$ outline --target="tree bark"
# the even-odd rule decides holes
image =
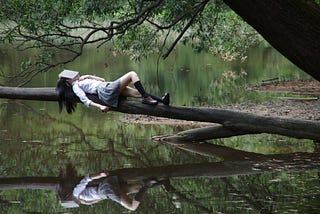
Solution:
[[[192,107],[170,106],[162,105],[152,106],[141,104],[141,102],[123,100],[119,102],[119,107],[113,110],[125,113],[136,114],[141,114],[183,120],[208,122],[220,124],[231,131],[238,132],[246,132],[246,134],[268,133],[273,134],[277,134],[297,138],[317,140],[320,140],[320,122],[316,121],[292,119],[286,118],[278,118],[268,117],[228,110],[213,108]],[[0,87],[0,98],[37,100],[46,101],[54,101],[58,99],[54,88],[20,88]],[[102,103],[96,95],[88,95],[88,97],[96,102]]]
[[[320,81],[320,39],[320,7],[312,0],[243,0],[239,1],[229,0],[223,0],[226,4],[240,16],[250,25],[254,28],[276,49],[292,62],[307,73],[319,81]]]
[[[180,132],[175,134],[159,136],[154,136],[153,139],[157,141],[163,141],[176,143],[181,142],[197,142],[212,139],[225,138],[235,136],[250,134],[253,134],[255,133],[243,130],[237,130],[223,126],[224,125],[215,125],[217,126],[212,126],[200,128],[192,129]],[[254,134],[260,134],[258,132]]]
[[[57,95],[55,91],[55,88],[51,87],[47,88],[32,88],[12,87],[4,87],[0,86],[0,98],[15,99],[31,100],[48,101],[57,101]]]

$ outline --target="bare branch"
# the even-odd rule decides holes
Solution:
[[[118,21],[111,21],[106,27],[87,19],[84,24],[74,25],[74,26],[61,22],[55,27],[55,31],[38,31],[32,32],[24,29],[14,17],[7,17],[9,21],[14,27],[9,25],[5,28],[10,30],[2,33],[5,35],[11,34],[17,43],[17,49],[21,51],[37,48],[53,51],[62,50],[72,53],[72,57],[58,62],[50,63],[43,61],[43,60],[28,64],[29,70],[24,69],[17,74],[6,78],[25,79],[18,86],[22,86],[31,81],[33,77],[39,73],[47,71],[58,66],[66,64],[73,61],[81,55],[86,45],[89,44],[99,43],[98,48],[116,36],[123,34],[131,27],[140,25],[145,22],[151,11],[159,6],[164,0],[159,0],[155,1],[141,1],[137,11],[124,17],[124,20]],[[82,35],[77,35],[73,33],[78,30],[87,31]],[[95,38],[92,35],[97,35],[97,33],[103,33]]]
[[[164,59],[167,58],[179,41],[183,36],[185,33],[193,23],[196,18],[204,9],[206,5],[210,0],[205,0],[200,4],[198,8],[195,12],[195,13],[187,24],[182,31],[178,36],[174,42],[172,44],[168,50],[163,56]]]

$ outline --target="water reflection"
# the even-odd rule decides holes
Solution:
[[[200,212],[209,213],[221,211],[229,213],[237,210],[248,213],[271,213],[275,212],[290,213],[288,209],[295,210],[300,213],[309,213],[320,211],[319,202],[319,182],[320,158],[319,153],[301,153],[264,155],[235,150],[227,147],[203,143],[190,143],[168,144],[172,146],[202,155],[220,156],[223,160],[216,162],[208,162],[173,165],[164,165],[145,167],[120,168],[108,171],[108,174],[100,173],[93,173],[90,180],[86,175],[87,173],[79,173],[70,165],[57,177],[30,177],[0,178],[0,190],[25,189],[46,189],[51,190],[55,189],[63,205],[70,206],[70,197],[72,193],[81,199],[76,203],[89,204],[106,199],[105,194],[100,195],[105,187],[107,175],[113,181],[109,182],[122,192],[131,193],[136,193],[133,200],[127,197],[128,203],[126,208],[133,209],[131,201],[142,201],[139,210],[144,213],[158,213],[157,208],[161,207],[163,212],[180,213]],[[107,206],[110,213],[117,213],[123,209],[121,206],[113,205],[109,202],[105,203],[101,202],[92,207],[80,206],[82,212],[93,211],[100,214]],[[146,197],[142,200],[137,195],[144,193],[148,188],[150,197]],[[92,192],[99,195],[88,200],[87,194]],[[117,202],[126,196],[119,193],[120,197],[112,198]],[[0,195],[12,197],[9,192],[2,191]],[[55,211],[63,209],[60,204],[55,207]],[[7,200],[8,206],[13,206],[11,200]],[[53,201],[47,202],[44,198],[43,203],[56,203]],[[32,207],[32,212],[39,208]],[[149,189],[148,187],[163,187]],[[78,196],[82,194],[86,196]]]
[[[247,136],[213,140],[209,142],[193,143],[181,142],[177,144],[153,142],[150,137],[171,133],[176,133],[193,127],[182,125],[146,125],[118,122],[123,115],[113,112],[102,114],[80,107],[74,115],[58,114],[57,103],[43,102],[0,101],[0,173],[1,177],[0,194],[0,210],[4,213],[40,212],[60,213],[64,212],[91,213],[119,213],[129,212],[120,205],[111,201],[102,201],[91,206],[82,205],[78,208],[70,211],[63,208],[57,198],[57,189],[64,177],[58,175],[61,170],[65,174],[66,163],[72,163],[78,171],[70,188],[74,188],[86,174],[92,174],[106,169],[126,182],[142,184],[145,179],[169,180],[165,189],[161,185],[148,190],[137,211],[141,213],[314,213],[320,213],[319,180],[319,154],[314,149],[314,143],[309,140],[300,140],[272,135]],[[300,71],[273,50],[253,50],[244,64],[222,62],[208,54],[195,55],[187,48],[179,47],[174,57],[161,64],[157,66],[157,57],[151,56],[146,60],[138,63],[130,61],[126,56],[114,57],[107,51],[89,49],[80,60],[75,61],[70,67],[112,79],[129,70],[138,70],[143,80],[154,93],[161,93],[164,88],[173,92],[173,104],[192,106],[256,101],[261,100],[266,95],[256,94],[251,96],[243,89],[245,84],[254,84],[273,77],[290,78],[303,76]],[[9,49],[4,49],[3,62],[0,71],[11,75],[24,56]],[[53,87],[56,83],[56,77],[60,69],[39,76],[28,86],[35,87],[46,86]],[[222,74],[237,75],[227,79]],[[247,76],[241,76],[242,69],[246,72]],[[107,69],[103,66],[106,62],[110,65]],[[2,81],[5,85],[15,84]],[[292,153],[280,155],[275,153]]]
[[[136,210],[140,204],[147,190],[156,186],[165,186],[166,182],[162,181],[155,180],[149,179],[145,179],[141,181],[137,181],[129,183],[117,175],[113,175],[106,171],[88,175],[82,178],[80,182],[76,184],[75,180],[77,180],[76,173],[73,167],[69,166],[67,170],[66,176],[64,176],[58,186],[58,195],[60,200],[60,204],[65,208],[71,208],[78,207],[82,204],[87,205],[91,205],[107,199],[115,202],[130,210]],[[128,195],[136,192],[135,197],[131,198]]]

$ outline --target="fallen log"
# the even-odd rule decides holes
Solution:
[[[48,88],[29,88],[11,87],[0,87],[0,98],[15,99],[31,100],[46,101],[57,101],[57,96],[55,90],[56,89],[52,87]]]
[[[316,121],[285,118],[280,118],[261,116],[253,114],[215,108],[193,107],[171,106],[162,105],[152,106],[141,104],[141,102],[123,100],[119,103],[119,107],[111,110],[118,111],[123,113],[140,114],[176,119],[217,123],[221,124],[224,127],[235,132],[239,131],[243,134],[250,134],[265,133],[276,134],[303,139],[310,139],[318,141],[320,140],[320,122]],[[15,99],[37,100],[42,101],[56,101],[57,99],[56,93],[54,88],[22,88],[0,87],[0,98]],[[88,97],[96,102],[102,103],[101,102],[96,95],[88,95]]]
[[[192,129],[169,135],[156,136],[152,137],[153,140],[158,141],[163,141],[176,143],[183,142],[196,142],[203,141],[211,139],[225,138],[235,136],[250,134],[254,134],[254,132],[250,132],[243,130],[237,130],[223,126],[224,125],[217,125],[215,126],[211,126],[200,128]],[[259,134],[258,132],[255,134]]]

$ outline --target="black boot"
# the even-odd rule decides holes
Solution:
[[[143,105],[144,104],[153,105],[157,105],[158,103],[159,102],[155,100],[150,96],[146,96],[148,97],[143,97],[142,100]]]
[[[164,93],[166,94],[162,97],[160,97],[150,94],[149,95],[150,97],[155,100],[164,104],[165,105],[169,105],[170,103],[170,97],[169,93]]]
[[[140,81],[138,81],[134,83],[135,88],[137,89],[143,98],[142,101],[143,104],[153,105],[157,105],[158,103],[159,102],[155,100],[147,93],[146,93]]]
[[[165,94],[162,98],[162,103],[165,105],[169,105],[170,103],[170,94],[169,93],[165,93]]]

